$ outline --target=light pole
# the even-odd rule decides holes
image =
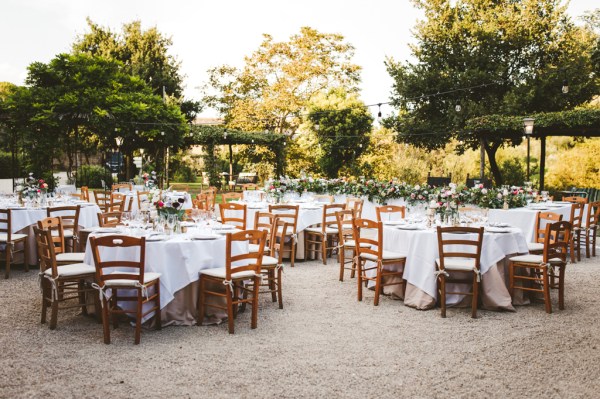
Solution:
[[[119,182],[119,172],[121,168],[121,159],[120,148],[123,143],[123,138],[119,136],[118,135],[115,139],[115,140],[117,147],[117,179]]]
[[[524,118],[523,121],[524,132],[527,139],[527,181],[530,181],[530,138],[533,132],[534,124],[534,118]]]

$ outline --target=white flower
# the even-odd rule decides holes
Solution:
[[[488,190],[485,188],[484,187],[481,191],[481,193],[485,195],[486,194],[488,193]]]
[[[449,183],[449,187],[453,189],[454,189],[458,186],[454,183]]]
[[[502,199],[503,197],[502,193],[498,193],[497,196],[498,199]]]
[[[420,185],[417,185],[415,186],[414,187],[415,190],[420,190]]]

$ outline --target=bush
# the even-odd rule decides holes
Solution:
[[[90,188],[102,188],[102,180],[103,180],[110,184],[112,179],[110,173],[104,168],[100,166],[94,165],[83,165],[77,169],[77,187],[86,186]],[[108,178],[109,181],[105,180]]]
[[[522,186],[526,178],[526,165],[523,164],[520,159],[516,158],[510,158],[504,160],[500,166],[500,168],[503,178],[505,184],[513,186]]]
[[[177,170],[174,174],[173,177],[173,181],[176,182],[195,182],[196,180],[196,176],[194,170],[189,166],[185,164],[180,164],[180,165]]]
[[[8,179],[13,177],[18,178],[24,176],[20,176],[18,162],[18,158],[15,167],[15,172],[16,176],[12,176],[12,154],[9,152],[0,151],[0,178],[4,179]]]

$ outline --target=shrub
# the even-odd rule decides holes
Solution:
[[[189,166],[185,164],[180,164],[178,168],[175,172],[173,176],[173,181],[176,182],[195,182],[196,180],[196,176],[194,170]]]
[[[110,185],[112,178],[109,172],[104,168],[100,166],[94,165],[83,165],[78,168],[77,173],[77,187],[86,186],[90,188],[102,188],[102,180],[105,180]]]

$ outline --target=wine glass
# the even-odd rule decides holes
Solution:
[[[132,219],[132,215],[130,211],[123,211],[121,217],[121,221],[128,229]]]

